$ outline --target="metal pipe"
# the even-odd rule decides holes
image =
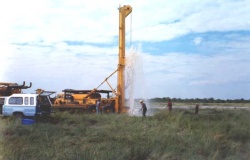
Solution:
[[[119,95],[118,101],[119,107],[119,112],[121,112],[123,110],[121,109],[125,107],[125,82],[124,78],[125,66],[125,29],[125,19],[132,11],[132,7],[128,5],[124,5],[123,7],[119,7],[119,54],[118,71],[118,78],[117,87],[117,91]]]

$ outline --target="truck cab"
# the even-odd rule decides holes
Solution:
[[[45,91],[38,94],[13,94],[10,96],[4,97],[4,100],[1,101],[5,101],[4,102],[2,106],[2,113],[0,113],[4,116],[8,116],[25,117],[33,117],[39,115],[49,115],[51,112],[51,102],[49,97],[48,96],[56,92],[51,92]],[[3,98],[0,98],[1,99],[3,99]]]

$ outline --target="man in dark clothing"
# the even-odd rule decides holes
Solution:
[[[140,99],[140,103],[142,107],[142,109],[141,107],[143,117],[145,117],[146,116],[147,108],[145,103],[141,100]]]
[[[172,103],[170,98],[168,101],[168,102],[167,106],[169,111],[170,113],[172,109]]]
[[[199,109],[199,105],[197,104],[195,108],[195,114],[198,114]]]

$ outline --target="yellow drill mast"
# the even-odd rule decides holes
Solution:
[[[119,95],[118,101],[119,111],[120,112],[124,112],[123,109],[125,106],[125,82],[124,78],[125,64],[125,27],[125,19],[132,11],[132,7],[129,5],[125,5],[123,6],[118,8],[119,10],[119,55],[118,70],[118,74],[117,91]]]

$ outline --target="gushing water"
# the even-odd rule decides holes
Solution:
[[[139,50],[137,50],[133,47],[131,47],[126,57],[125,79],[126,95],[128,98],[128,104],[130,108],[129,113],[131,115],[139,115],[140,113],[140,108],[139,101],[138,103],[135,99],[135,97],[141,96],[139,97],[144,97],[145,91],[143,88],[145,87],[145,83],[143,71],[142,55],[139,47]]]

